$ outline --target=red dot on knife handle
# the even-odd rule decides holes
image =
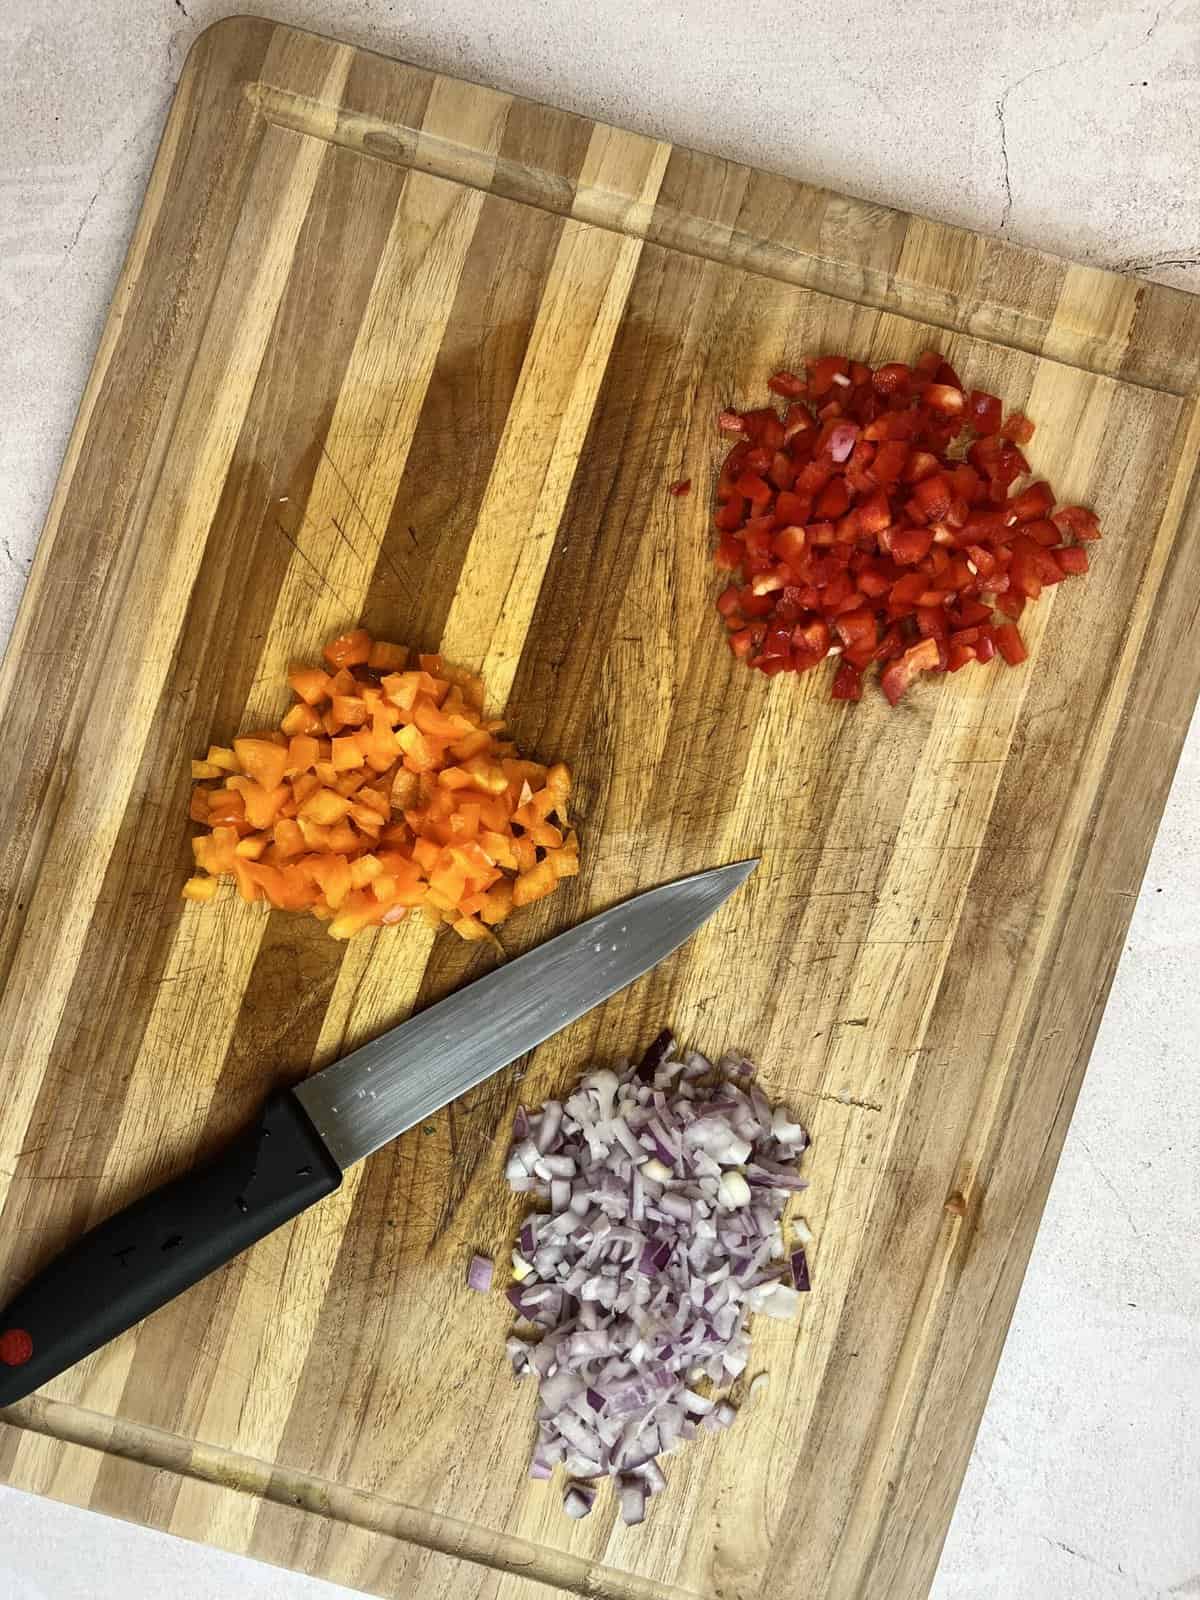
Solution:
[[[33,1354],[33,1341],[31,1335],[23,1329],[10,1329],[0,1334],[0,1364],[14,1367],[26,1364]]]

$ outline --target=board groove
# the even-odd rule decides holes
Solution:
[[[560,174],[504,158],[487,164],[471,146],[434,136],[258,80],[243,87],[247,98],[268,124],[335,144],[371,158],[424,172],[559,216],[572,215],[594,227],[650,241],[678,254],[739,268],[746,273],[824,293],[875,311],[898,313],[946,334],[979,336],[1023,352],[1057,360],[1077,369],[1181,397],[1194,392],[1199,369],[1187,351],[1166,367],[1158,355],[1142,364],[1132,361],[1128,338],[1123,331],[1108,337],[1093,328],[1056,327],[1043,318],[986,298],[968,302],[961,293],[857,263],[850,275],[846,263],[735,228],[714,227],[713,219],[665,206],[632,204],[628,195],[592,189],[583,192]],[[998,250],[1011,249],[1026,263],[1036,252],[991,241]],[[1077,273],[1117,282],[1113,273],[1079,267]],[[863,214],[898,215],[862,202]],[[1127,279],[1131,299],[1140,292],[1135,279]],[[1167,294],[1190,298],[1185,292],[1158,286]]]
[[[293,1080],[472,977],[490,957],[412,926],[334,946],[315,921],[181,903],[188,756],[277,713],[286,661],[354,622],[482,665],[524,749],[574,765],[583,876],[503,930],[513,954],[590,909],[697,866],[762,852],[761,871],[683,954],[348,1177],[339,1195],[0,1421],[0,1475],[11,1482],[378,1592],[427,1600],[532,1600],[557,1588],[618,1600],[747,1600],[803,1592],[827,1600],[919,1600],[931,1576],[1200,679],[1196,478],[1200,309],[1195,300],[698,155],[252,18],[211,28],[189,58],[0,679],[0,789],[10,800],[0,873],[0,1293],[91,1219],[225,1137],[274,1077]],[[669,1463],[670,1491],[641,1530],[624,1531],[608,1503],[576,1525],[522,1475],[532,1398],[502,1373],[505,1309],[462,1288],[473,1249],[504,1257],[518,1212],[499,1176],[513,1106],[555,1092],[590,1057],[635,1049],[667,1019],[699,1045],[747,1047],[810,1125],[814,1286],[799,1327],[755,1327],[755,1359],[774,1379],[720,1449],[709,1439]],[[713,618],[707,494],[721,451],[710,421],[723,404],[758,403],[770,372],[824,347],[904,359],[935,338],[969,379],[1038,416],[1034,460],[1066,497],[1095,501],[1107,531],[1092,572],[1028,614],[1029,667],[930,684],[893,715],[878,698],[839,710],[816,675],[770,687],[730,663]],[[682,475],[697,485],[689,501],[664,493]]]
[[[391,1541],[407,1543],[490,1570],[507,1572],[568,1593],[589,1597],[601,1594],[614,1600],[700,1600],[693,1591],[641,1577],[510,1536],[486,1534],[476,1526],[444,1515],[431,1518],[425,1510],[346,1486],[314,1474],[279,1469],[271,1463],[210,1445],[197,1449],[194,1441],[144,1426],[129,1428],[76,1406],[32,1397],[6,1410],[5,1427],[85,1451],[101,1453],[137,1467],[184,1477],[199,1485],[210,1486],[292,1510],[298,1507],[317,1517]]]

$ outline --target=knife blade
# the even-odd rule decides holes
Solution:
[[[14,1403],[70,1367],[338,1188],[346,1169],[530,1050],[648,971],[690,938],[759,863],[751,859],[673,881],[600,913],[439,1002],[303,1082],[272,1094],[255,1123],[213,1160],[182,1175],[96,1226],[53,1260],[0,1313],[0,1407]]]

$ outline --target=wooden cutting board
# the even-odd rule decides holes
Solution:
[[[356,621],[481,668],[524,748],[575,766],[585,871],[567,892],[512,919],[504,936],[516,951],[637,887],[757,851],[758,875],[682,956],[348,1176],[341,1194],[25,1404],[0,1423],[0,1475],[12,1483],[387,1595],[522,1600],[561,1590],[625,1600],[923,1596],[930,1581],[1197,689],[1199,302],[625,133],[264,22],[239,18],[204,34],[186,67],[0,679],[0,913],[0,1290],[5,1294],[86,1224],[221,1141],[278,1078],[295,1078],[479,972],[479,949],[411,928],[335,945],[316,923],[222,900],[186,907],[188,757],[278,714],[285,665]],[[744,1046],[809,1124],[814,1287],[799,1324],[756,1326],[753,1365],[772,1380],[730,1433],[669,1461],[669,1491],[640,1530],[621,1527],[608,1497],[579,1525],[525,1471],[534,1400],[503,1362],[506,1304],[465,1290],[470,1252],[505,1253],[518,1213],[500,1178],[512,1108],[558,1090],[589,1060],[638,1049],[666,1020],[702,1047]],[[895,713],[876,695],[839,707],[818,675],[770,683],[733,665],[720,640],[707,529],[721,405],[760,403],[769,372],[825,349],[906,360],[935,343],[967,378],[1041,419],[1032,458],[1065,498],[1096,504],[1107,532],[1088,579],[1059,588],[1030,614],[1031,663],[923,683]]]

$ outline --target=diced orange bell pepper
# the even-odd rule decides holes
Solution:
[[[214,894],[217,875],[232,875],[243,898],[284,910],[307,910],[341,939],[366,927],[393,923],[418,908],[433,927],[449,922],[464,939],[480,940],[516,906],[548,893],[559,879],[579,871],[577,838],[563,833],[570,774],[561,764],[551,768],[521,758],[500,719],[483,717],[483,685],[475,675],[426,654],[410,669],[408,651],[357,629],[325,649],[331,672],[295,666],[288,676],[298,697],[279,729],[239,736],[232,751],[214,745],[194,769],[198,781],[221,785],[193,790],[188,811],[203,830],[192,843],[198,870],[184,893],[198,899]]]
[[[242,737],[234,740],[234,749],[245,773],[267,790],[274,790],[283,780],[288,762],[287,746],[281,747],[268,739],[256,737]]]
[[[369,715],[367,702],[357,696],[335,695],[331,702],[330,710],[340,727],[359,727],[366,724]]]
[[[578,875],[579,871],[579,857],[577,849],[564,848],[549,850],[546,857],[557,879]]]
[[[301,855],[306,847],[304,836],[297,822],[292,819],[280,819],[274,824],[273,833],[275,850],[284,859]]]
[[[518,872],[523,875],[532,871],[538,865],[536,848],[527,835],[514,839],[512,847],[517,866]]]
[[[451,753],[457,761],[463,762],[489,751],[493,743],[492,736],[483,730],[476,730],[454,740],[450,746]]]
[[[281,722],[281,730],[291,738],[298,735],[311,735],[320,731],[323,725],[323,719],[314,709],[302,702],[297,702],[285,715]]]
[[[355,889],[366,887],[371,881],[380,877],[385,870],[378,857],[371,854],[367,854],[350,863],[351,884]]]
[[[335,910],[340,907],[352,889],[351,867],[345,856],[338,853],[318,858],[312,865],[312,874],[321,889],[327,904]]]
[[[370,807],[376,811],[382,819],[386,821],[390,818],[392,809],[391,802],[387,793],[369,784],[364,784],[358,792],[358,798],[361,803]],[[397,779],[402,775],[398,772]]]
[[[332,739],[332,765],[336,772],[343,772],[362,767],[366,759],[357,739],[352,736]]]
[[[513,905],[518,906],[528,904],[553,892],[558,881],[554,868],[548,860],[544,860],[518,876],[513,886]]]
[[[466,717],[459,715],[448,715],[428,697],[418,696],[412,712],[416,726],[424,733],[438,739],[450,741],[463,737],[472,731],[472,725]]]
[[[212,900],[217,892],[218,882],[215,877],[194,876],[187,879],[182,890],[182,896],[186,899],[199,902],[206,902]]]
[[[503,767],[499,764],[480,757],[473,757],[465,764],[464,769],[470,774],[477,787],[487,793],[500,794],[506,790],[508,783]]]
[[[504,921],[513,909],[513,882],[503,878],[479,898],[483,901],[478,914],[487,925],[494,926]]]
[[[311,707],[319,706],[329,698],[331,682],[330,675],[319,668],[312,668],[297,664],[288,671],[288,682],[300,700]]]
[[[233,776],[229,781],[230,787],[236,787],[242,796],[247,820],[253,829],[260,830],[270,828],[280,815],[280,808],[289,795],[289,787],[281,780],[270,790],[253,778]]]
[[[250,871],[251,863],[235,858],[232,869],[239,894],[243,900],[249,903],[254,903],[262,898],[262,890]]]
[[[329,852],[332,848],[330,840],[330,829],[301,814],[296,820],[305,844],[310,851]]]
[[[372,643],[370,635],[365,630],[360,628],[335,638],[325,648],[323,653],[327,661],[337,669],[347,669],[356,665],[365,665],[369,660]]]
[[[349,810],[350,802],[332,789],[320,787],[300,805],[298,816],[326,826],[331,825],[341,820]]]
[[[292,795],[298,809],[302,807],[307,798],[322,787],[320,780],[315,773],[310,771],[299,775],[291,781]]]
[[[429,737],[414,725],[409,725],[401,728],[394,738],[403,752],[403,760],[406,767],[413,772],[433,772],[438,766],[437,750],[437,742]]]
[[[291,738],[289,744],[285,777],[294,778],[310,769],[319,757],[320,747],[318,740],[307,734],[301,734]]]
[[[405,646],[386,641],[374,640],[371,646],[367,664],[371,670],[383,673],[402,670],[407,664],[409,652]]]
[[[353,801],[348,814],[356,828],[374,838],[378,836],[382,831],[384,823],[378,812],[369,807]]]
[[[509,835],[491,830],[482,830],[479,837],[480,845],[488,856],[500,867],[516,872],[518,864],[516,856],[513,850],[513,841]]]
[[[236,791],[225,788],[210,792],[208,820],[210,824],[229,824],[245,819],[245,802],[243,796]]]
[[[366,845],[375,843],[358,833],[347,818],[329,827],[327,831],[328,847],[330,851],[351,856]]]

